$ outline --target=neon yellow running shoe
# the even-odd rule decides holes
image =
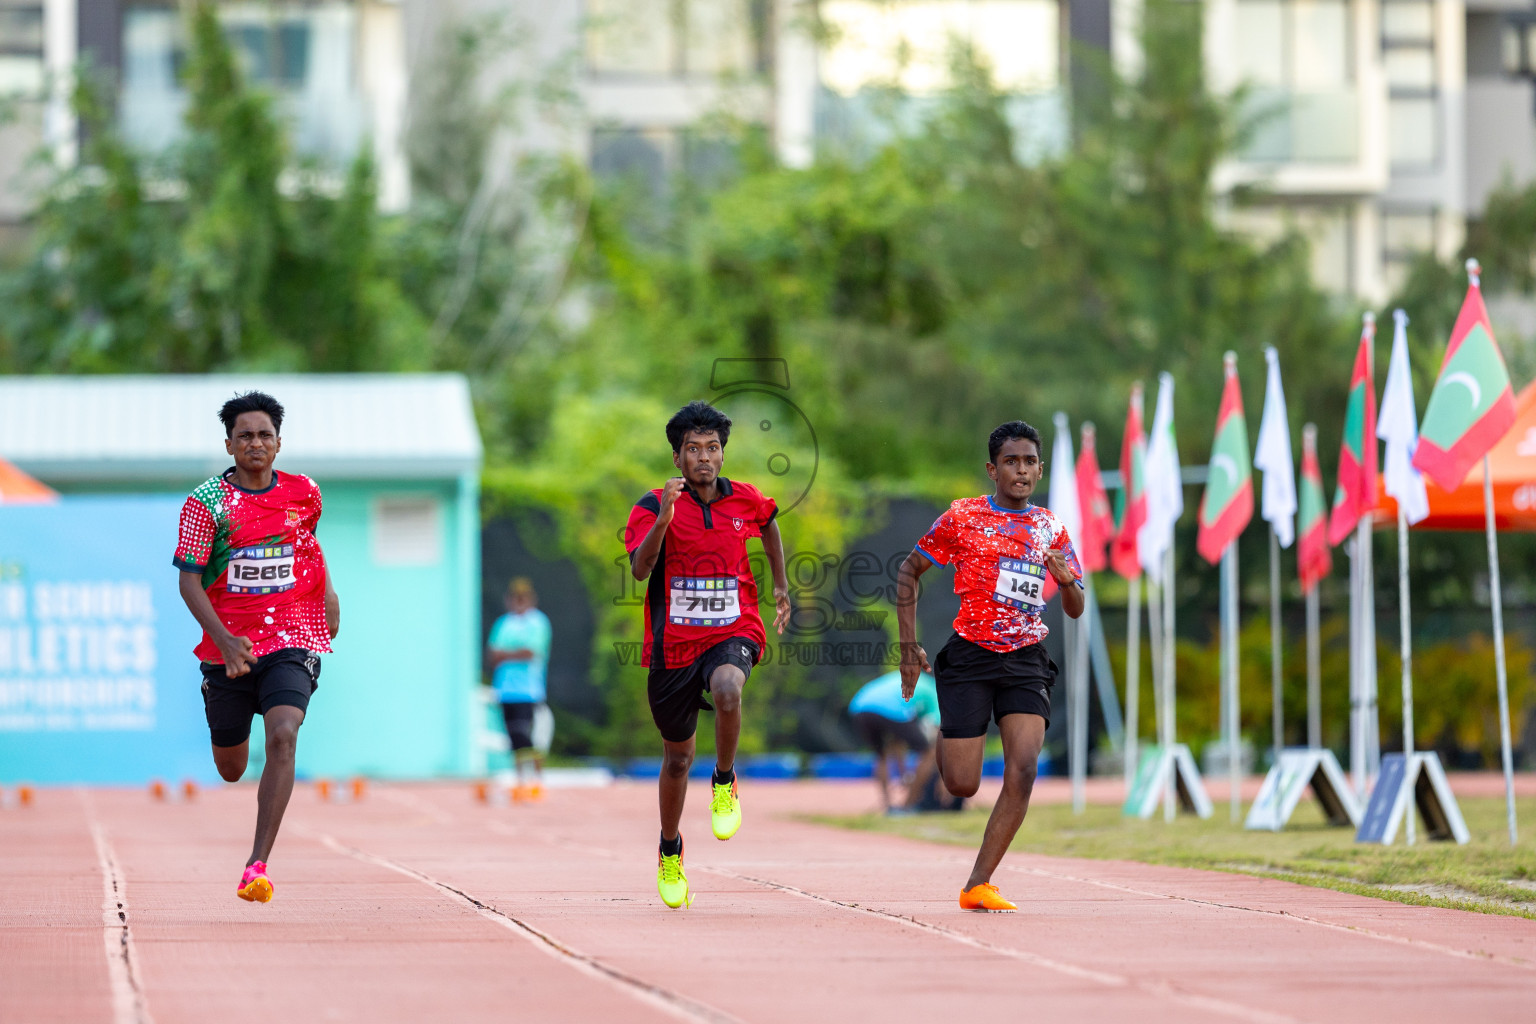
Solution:
[[[742,823],[742,816],[736,779],[733,777],[729,784],[712,784],[711,821],[714,836],[720,840],[728,840],[736,833]]]
[[[681,850],[678,854],[670,856],[658,853],[657,887],[659,894],[666,905],[673,909],[691,905],[692,895],[683,865],[683,856]]]

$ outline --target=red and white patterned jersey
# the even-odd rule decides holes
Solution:
[[[955,500],[914,548],[936,565],[955,565],[954,591],[963,599],[953,627],[960,636],[992,651],[1005,652],[1043,641],[1049,632],[1040,615],[1053,589],[1046,586],[1052,578],[1043,563],[1046,549],[1062,550],[1075,577],[1081,578],[1082,570],[1066,530],[1048,509],[1032,504],[1017,512],[998,505],[990,495]]]
[[[248,637],[256,657],[284,648],[299,648],[322,653],[332,650],[324,610],[326,571],[320,545],[314,534],[322,509],[321,490],[308,476],[274,471],[272,484],[263,491],[246,491],[233,482],[234,468],[194,489],[182,508],[174,566],[185,572],[197,572],[216,613],[233,635]],[[223,655],[205,632],[194,653],[204,662],[223,663]]]

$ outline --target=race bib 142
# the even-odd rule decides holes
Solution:
[[[1045,604],[1042,594],[1047,570],[1041,564],[1014,559],[998,559],[998,574],[994,595],[996,601],[1021,609],[1038,609]]]

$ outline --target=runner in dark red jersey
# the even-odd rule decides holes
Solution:
[[[1002,737],[1005,763],[1003,788],[989,818],[980,851],[959,900],[964,910],[1008,911],[1016,909],[989,881],[1025,817],[1050,711],[1050,692],[1058,669],[1041,646],[1048,632],[1041,618],[1051,582],[1060,587],[1065,614],[1076,619],[1084,609],[1080,567],[1066,531],[1051,512],[1029,500],[1042,473],[1039,432],[1020,420],[998,426],[989,437],[988,475],[996,484],[994,495],[956,500],[915,547],[899,569],[897,604],[903,696],[910,700],[920,674],[930,670],[928,657],[916,639],[917,579],[933,565],[955,566],[955,591],[963,598],[953,634],[933,665],[941,716],[941,737],[935,752],[946,789],[957,796],[970,797],[979,789],[987,726],[995,718]]]
[[[222,778],[236,782],[246,770],[252,716],[262,714],[265,727],[265,764],[258,790],[258,812],[253,848],[237,892],[245,900],[267,902],[274,892],[265,867],[293,786],[297,734],[320,673],[320,659],[339,629],[339,603],[315,533],[322,507],[320,489],[306,476],[277,472],[272,466],[281,446],[282,406],[268,394],[252,391],[229,400],[220,412],[234,466],[195,489],[182,508],[178,546],[172,563],[180,570],[180,594],[205,632],[195,651],[201,662],[203,693],[215,764]]]
[[[682,863],[681,817],[694,753],[698,710],[712,710],[702,694],[711,693],[716,721],[716,765],[712,781],[711,823],[717,839],[730,839],[742,822],[733,763],[740,731],[741,691],[766,639],[746,547],[747,538],[760,537],[773,577],[777,629],[781,634],[791,612],[775,502],[750,485],[719,476],[732,421],[707,403],[694,401],[668,421],[666,432],[680,476],[641,497],[632,510],[624,537],[635,579],[648,579],[642,664],[649,668],[647,698],[664,743],[664,761],[659,780],[661,828],[657,887],[666,905],[676,908],[692,901]]]

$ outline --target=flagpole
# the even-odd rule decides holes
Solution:
[[[1367,793],[1360,694],[1363,671],[1361,666],[1360,561],[1358,537],[1349,538],[1350,578],[1350,620],[1349,743],[1351,783],[1362,800]]]
[[[1380,750],[1379,689],[1376,634],[1373,527],[1374,513],[1368,511],[1363,514],[1358,526],[1360,547],[1363,551],[1361,583],[1362,593],[1362,713],[1368,785],[1373,787],[1379,772]]]
[[[1074,645],[1073,669],[1072,710],[1070,721],[1076,754],[1072,762],[1072,805],[1074,814],[1081,814],[1085,811],[1089,732],[1088,726],[1089,650],[1091,619],[1085,615],[1076,620],[1072,638]],[[1084,572],[1085,592],[1091,589],[1091,575]]]
[[[1408,523],[1403,503],[1399,501],[1397,510],[1400,616],[1400,657],[1402,669],[1403,741],[1405,761],[1411,761],[1414,753],[1414,726],[1412,684],[1410,596],[1408,574]],[[1410,805],[1406,818],[1405,842],[1410,846],[1415,844],[1416,813],[1414,807]]]
[[[1306,593],[1307,666],[1308,746],[1314,750],[1321,749],[1320,691],[1319,599],[1318,584],[1314,583]]]
[[[1174,564],[1173,548],[1171,542],[1164,553],[1163,616],[1163,684],[1165,749],[1171,751],[1176,741],[1176,681],[1175,677],[1176,663]],[[1175,770],[1167,773],[1164,797],[1164,814],[1166,823],[1172,823],[1176,812],[1176,789]]]
[[[1505,783],[1508,829],[1511,847],[1517,844],[1517,827],[1514,797],[1511,735],[1507,686],[1507,674],[1503,628],[1501,585],[1499,570],[1490,460],[1485,452],[1483,459],[1485,521],[1490,572],[1490,593],[1492,605],[1502,762]]]
[[[1127,799],[1129,797],[1135,776],[1139,753],[1139,725],[1138,718],[1139,702],[1140,628],[1142,577],[1139,575],[1129,581],[1129,592],[1127,608],[1125,741],[1123,745],[1124,771]]]
[[[1314,577],[1308,587],[1304,575],[1303,580],[1306,613],[1307,659],[1307,740],[1309,749],[1321,749],[1320,682],[1319,594],[1320,579]],[[1315,467],[1315,450],[1316,426],[1308,422],[1303,429],[1304,477],[1307,477],[1306,464]],[[1313,575],[1310,567],[1307,574]]]
[[[1280,553],[1277,535],[1272,524],[1269,530],[1270,554],[1272,669],[1272,697],[1273,765],[1278,766],[1284,744],[1283,727],[1281,637],[1280,612],[1281,608]]]
[[[1226,699],[1226,728],[1228,741],[1229,797],[1231,820],[1235,823],[1241,821],[1241,761],[1240,716],[1237,704],[1239,693],[1237,655],[1237,593],[1238,581],[1236,541],[1231,541],[1223,552],[1221,566],[1225,583],[1221,615],[1224,678]]]

